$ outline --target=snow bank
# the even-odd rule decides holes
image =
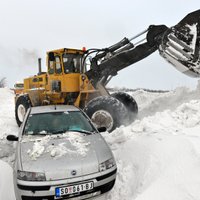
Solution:
[[[199,100],[200,98],[200,80],[195,91],[190,89],[191,88],[181,87],[177,88],[174,90],[169,92],[163,93],[150,93],[146,91],[142,90],[139,90],[130,94],[133,96],[138,104],[139,110],[139,114],[138,118],[141,119],[147,116],[151,116],[155,114],[157,112],[161,112],[165,110],[169,110],[172,111],[184,103],[188,102],[192,100]]]
[[[15,109],[14,99],[14,95],[13,91],[12,91],[7,88],[0,88],[0,112],[0,123],[1,131],[0,138],[1,140],[5,138],[5,136],[11,133],[16,134],[18,133],[18,128],[15,122],[14,107]]]
[[[200,199],[200,191],[199,189],[200,183],[200,104],[199,91],[191,91],[185,88],[180,88],[172,92],[164,94],[156,95],[156,98],[150,96],[149,101],[147,100],[140,109],[154,114],[150,116],[141,115],[139,119],[134,122],[130,126],[118,128],[110,134],[103,134],[105,138],[110,145],[117,161],[118,173],[116,184],[113,190],[107,195],[106,199],[127,200],[131,199],[140,200],[158,200],[162,199],[167,200]],[[140,93],[140,96],[135,96],[139,99],[148,99],[148,94],[142,90],[135,93]],[[157,102],[161,101],[162,106]],[[175,105],[179,107],[174,109]],[[160,110],[163,112],[158,112]]]
[[[3,200],[15,200],[14,190],[13,181],[12,172],[12,168],[6,163],[0,160],[0,199]]]
[[[157,200],[163,199],[170,200],[174,200],[191,199],[189,197],[193,197],[192,199],[199,199],[200,195],[199,187],[200,181],[200,175],[199,166],[200,168],[199,152],[196,152],[191,142],[185,137],[181,135],[174,137],[174,135],[168,135],[162,132],[151,135],[144,135],[136,136],[120,144],[115,145],[114,153],[118,164],[118,178],[114,190],[108,195],[108,199],[122,199],[150,200],[148,199]],[[116,148],[117,145],[120,145],[120,150]]]
[[[7,88],[0,88],[0,132],[0,159],[10,162],[14,159],[13,154],[14,151],[12,143],[6,141],[6,136],[10,134],[18,135],[18,126],[16,125],[14,113],[14,92]]]

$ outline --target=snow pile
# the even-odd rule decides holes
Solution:
[[[188,199],[199,200],[200,198],[200,101],[200,86],[195,90],[190,90],[186,88],[178,88],[167,93],[151,93],[141,90],[131,93],[138,103],[140,115],[136,121],[126,127],[120,127],[110,134],[104,132],[103,135],[109,144],[115,156],[118,168],[116,183],[112,191],[98,198],[102,200],[172,200],[179,200]],[[0,146],[1,152],[5,152],[1,145],[10,145],[5,141],[5,134],[11,134],[17,130],[13,114],[14,105],[7,105],[11,101],[13,97],[9,90],[3,90],[7,99],[4,101],[5,96],[2,96],[3,103],[0,106],[9,110],[4,112],[4,116],[0,115],[0,124],[5,124],[1,128],[2,138]],[[1,199],[13,200],[13,192],[11,168],[7,164],[0,162],[0,198]],[[65,152],[63,143],[42,150],[43,143],[39,148],[36,144],[35,150],[47,151],[55,158],[60,155],[60,152]],[[82,141],[77,142],[77,138],[71,138],[71,143],[78,149],[82,149],[79,153],[87,149],[87,145],[82,147]],[[2,186],[3,181],[6,185]]]
[[[150,101],[149,104],[157,110],[168,108],[161,112],[155,112],[153,116],[144,117],[136,121],[129,126],[125,127],[121,127],[117,129],[110,134],[103,134],[113,151],[117,161],[118,171],[118,176],[115,187],[107,196],[106,199],[127,200],[131,199],[142,200],[158,200],[162,199],[171,200],[194,199],[196,200],[200,199],[200,149],[200,98],[197,100],[188,100],[198,98],[198,91],[191,91],[182,88],[173,93],[163,94],[159,97]],[[173,105],[167,104],[168,100],[177,105],[180,104],[175,110]],[[166,105],[155,106],[160,99],[163,104],[166,100]],[[147,110],[147,103],[141,110]],[[180,102],[175,101],[179,98]],[[173,96],[175,92],[177,95]]]
[[[90,143],[85,141],[83,135],[83,134],[75,132],[67,132],[59,136],[58,135],[52,136],[54,135],[50,136],[49,135],[38,138],[39,139],[34,138],[34,141],[33,148],[28,150],[27,152],[31,159],[34,160],[35,160],[45,153],[50,153],[51,156],[55,158],[58,158],[67,154],[77,154],[83,156],[83,157],[86,156],[88,149],[88,145],[89,147]],[[68,144],[62,142],[56,145],[55,144],[53,145],[49,144],[49,140],[61,138],[64,139],[70,143],[70,147]],[[32,141],[32,138],[28,136],[27,138],[24,138],[23,143]]]
[[[0,159],[2,159],[5,161],[9,162],[13,161],[14,158],[13,153],[14,153],[13,144],[6,141],[6,136],[9,134],[17,135],[18,133],[18,127],[15,121],[14,108],[15,108],[14,99],[14,92],[7,88],[1,88],[0,91],[0,115]]]
[[[162,112],[158,112],[153,116],[151,116],[143,118],[143,120],[139,120],[135,121],[133,125],[132,124],[131,132],[136,133],[140,133],[145,134],[145,133],[149,134],[156,133],[160,131],[165,132],[172,134],[177,134],[177,132],[181,132],[184,133],[187,128],[198,126],[200,123],[200,101],[198,100],[193,100],[188,103],[185,103],[180,106],[174,111],[173,112],[170,110],[166,110]]]
[[[200,98],[200,80],[195,91],[188,88],[184,87],[180,87],[172,91],[164,93],[151,93],[141,90],[135,91],[137,92],[130,93],[135,99],[138,104],[139,110],[139,114],[138,118],[141,119],[147,116],[151,116],[155,114],[157,112],[161,112],[165,110],[168,110],[173,111],[179,106],[192,100],[199,100]]]
[[[114,190],[108,195],[108,199],[124,199],[149,200],[147,199],[157,200],[161,199],[174,200],[190,199],[189,197],[194,197],[191,199],[199,199],[200,195],[199,187],[200,183],[200,175],[199,166],[200,168],[199,151],[195,150],[193,143],[184,135],[175,136],[161,132],[152,134],[135,136],[129,138],[126,142],[115,144],[113,149],[117,160],[118,168],[118,178]]]
[[[1,112],[0,113],[0,123],[1,131],[0,138],[1,140],[5,139],[5,136],[11,133],[16,134],[18,133],[18,128],[15,122],[15,111],[14,113],[15,106],[14,99],[14,95],[13,91],[12,91],[7,88],[1,88],[0,91],[0,101],[1,99],[0,108]]]
[[[12,169],[10,165],[2,161],[10,162],[9,163],[13,161],[14,159],[14,151],[13,144],[6,141],[6,136],[9,134],[13,134],[17,135],[18,131],[18,128],[15,121],[14,110],[14,96],[13,91],[10,90],[6,88],[1,88],[0,91],[0,121],[0,173],[0,199],[13,200],[15,199],[13,183]]]
[[[14,188],[13,181],[12,170],[11,166],[10,166],[6,163],[0,160],[0,199],[3,200],[15,200]]]

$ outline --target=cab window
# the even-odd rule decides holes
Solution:
[[[59,55],[58,57],[57,55],[55,58],[55,66],[56,74],[61,74],[62,72],[61,64],[60,59]]]
[[[49,61],[49,74],[54,74],[54,61]]]
[[[63,54],[63,58],[64,72],[67,73],[80,73],[81,63],[81,55],[73,54]]]

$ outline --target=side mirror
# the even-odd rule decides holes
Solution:
[[[55,57],[53,52],[50,52],[48,53],[49,61],[55,61]]]
[[[6,139],[9,141],[18,141],[18,137],[14,135],[8,135]]]
[[[106,127],[100,127],[96,129],[100,132],[105,132],[107,130]]]

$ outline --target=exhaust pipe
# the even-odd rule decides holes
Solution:
[[[38,58],[38,75],[41,75],[42,74],[41,63],[41,58]]]

